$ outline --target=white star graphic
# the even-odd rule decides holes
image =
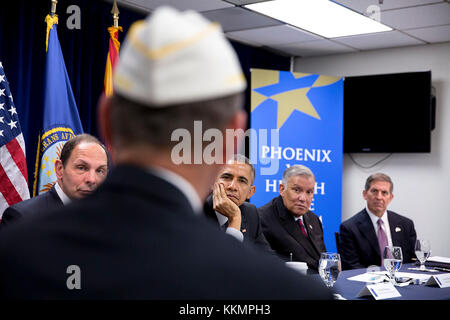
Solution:
[[[0,96],[4,95],[2,96],[6,95],[4,93],[5,89],[0,89]]]
[[[0,117],[0,123],[4,123],[3,118],[4,120],[4,117]]]
[[[0,136],[3,136],[3,130],[0,130]]]
[[[10,129],[17,128],[16,125],[17,121],[12,121],[12,119],[10,123],[7,124],[10,126]]]
[[[13,97],[11,93],[10,93],[9,97],[13,103]]]
[[[5,76],[4,75],[0,75],[0,83],[3,82],[5,82],[4,78]]]
[[[11,116],[14,116],[12,115],[17,114],[16,110],[12,105],[11,108],[7,111],[11,112]]]
[[[1,103],[0,106],[0,110],[5,110],[3,106],[4,106],[4,103]]]
[[[3,68],[3,66],[1,60],[0,62],[0,68],[4,69]]]

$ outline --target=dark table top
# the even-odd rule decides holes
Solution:
[[[395,286],[401,295],[401,297],[389,299],[390,300],[450,300],[450,287],[446,288],[433,287],[422,284],[419,285],[411,284],[405,287],[401,287]],[[375,300],[369,296],[358,298],[357,295],[364,287],[366,283],[358,281],[346,280],[350,277],[365,273],[367,269],[356,269],[350,270],[342,271],[333,287],[334,291],[346,299],[351,300]],[[424,273],[412,270],[408,270],[409,267],[417,267],[413,264],[403,264],[399,272],[418,273]],[[426,274],[430,276],[445,273],[443,272],[432,272],[434,273],[427,272]],[[320,277],[317,273],[310,275]],[[380,268],[380,271],[385,271],[385,268]]]

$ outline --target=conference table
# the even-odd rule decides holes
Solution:
[[[395,286],[402,297],[392,298],[388,300],[450,300],[450,287],[443,288],[428,286],[421,284],[411,284],[404,287]],[[338,279],[335,283],[333,288],[335,292],[339,294],[344,298],[348,300],[375,300],[370,296],[358,297],[358,293],[363,289],[366,283],[358,281],[348,280],[348,278],[365,273],[367,269],[355,269],[353,270],[348,270],[340,272]],[[418,267],[414,264],[403,264],[399,272],[424,274],[425,273],[407,269],[413,267]],[[424,272],[428,275],[436,275],[446,273],[444,272]],[[308,271],[308,274],[315,277],[319,277],[318,273]],[[379,271],[385,271],[383,267]]]

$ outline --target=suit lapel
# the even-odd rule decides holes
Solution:
[[[281,196],[277,199],[277,203],[276,207],[282,223],[283,228],[300,244],[308,254],[311,258],[317,255],[314,251],[314,249],[309,240],[302,235],[300,229],[298,225],[292,216],[285,208],[282,202]]]
[[[389,224],[391,234],[392,242],[394,246],[400,246],[403,233],[403,229],[400,223],[396,218],[391,212],[387,211]]]
[[[245,238],[246,235],[248,226],[247,225],[247,218],[245,213],[244,212],[243,206],[240,206],[241,214],[241,231],[243,234]]]
[[[55,186],[54,184],[50,190],[49,189],[49,194],[51,195],[53,199],[55,204],[57,204],[57,206],[63,206],[63,203],[57,192],[55,188]]]
[[[358,221],[358,225],[362,235],[365,237],[373,248],[378,254],[381,258],[381,255],[377,237],[371,220],[366,210],[364,209]]]
[[[309,210],[303,217],[304,225],[307,230],[310,241],[313,245],[314,249],[315,249],[317,254],[320,256],[321,250],[316,241],[314,240],[316,240],[314,236],[315,234],[312,226],[310,212]]]

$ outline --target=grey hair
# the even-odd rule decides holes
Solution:
[[[365,191],[368,191],[370,188],[372,182],[375,181],[384,181],[390,183],[390,192],[392,195],[393,191],[393,183],[390,177],[387,175],[383,173],[373,173],[375,174],[371,174],[367,179],[365,185]]]
[[[248,158],[241,154],[234,154],[233,157],[227,162],[236,162],[246,164],[251,167],[251,172],[252,184],[253,184],[255,177],[255,169],[249,158]]]
[[[290,177],[294,176],[298,176],[311,177],[315,178],[315,177],[313,173],[308,167],[301,165],[295,165],[288,168],[284,171],[282,179],[282,183],[286,186],[288,181]]]

